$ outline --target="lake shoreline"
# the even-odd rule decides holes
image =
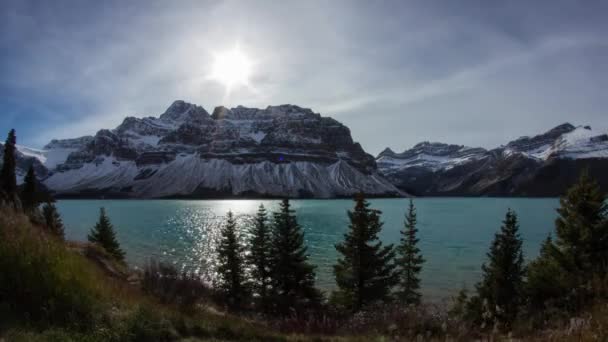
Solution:
[[[94,225],[100,207],[104,207],[114,226],[121,244],[126,251],[129,264],[142,266],[151,258],[171,263],[180,268],[204,271],[207,263],[212,264],[214,259],[213,240],[229,209],[235,214],[241,231],[247,234],[249,219],[262,203],[270,213],[278,207],[279,201],[272,199],[223,199],[219,200],[151,199],[142,200],[60,199],[56,204],[66,225],[66,238],[77,241],[86,241],[87,234]],[[420,247],[426,260],[421,274],[423,287],[429,298],[449,298],[464,286],[471,290],[481,274],[481,265],[485,260],[488,247],[500,225],[502,217],[509,207],[520,215],[525,259],[536,257],[541,243],[552,230],[559,202],[557,198],[507,198],[427,197],[414,200],[418,212]],[[342,240],[349,224],[347,212],[354,207],[351,199],[295,199],[290,201],[304,232],[310,260],[317,268],[317,287],[326,290],[334,289],[333,269],[337,256],[334,245]],[[407,203],[407,198],[370,198],[371,207],[382,212],[381,220],[384,224],[379,238],[385,243],[398,243]]]

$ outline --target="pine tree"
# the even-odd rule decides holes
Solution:
[[[583,171],[577,183],[568,190],[566,195],[560,199],[560,206],[557,210],[559,216],[556,220],[556,246],[562,255],[562,264],[568,272],[572,273],[582,281],[593,273],[604,276],[608,269],[608,227],[607,220],[608,208],[606,204],[607,198],[601,191],[597,182],[590,178],[587,171]]]
[[[594,296],[593,289],[589,286],[594,279],[604,279],[608,270],[608,210],[606,204],[606,196],[601,192],[598,184],[590,178],[586,169],[581,175],[577,183],[572,186],[560,200],[560,206],[557,210],[558,214],[555,224],[556,241],[549,239],[542,246],[540,256],[530,264],[527,275],[528,281],[526,287],[529,301],[533,309],[539,310],[550,304],[572,310],[578,309]]]
[[[14,129],[9,132],[8,136],[4,145],[4,149],[2,169],[0,171],[0,182],[2,186],[2,189],[6,195],[8,195],[10,199],[15,193],[16,195],[17,187],[15,170],[16,166],[16,138],[15,131]]]
[[[54,204],[50,202],[48,202],[43,206],[42,211],[45,222],[46,227],[49,232],[63,240],[64,238],[64,230],[63,223],[59,214]]]
[[[29,168],[27,173],[24,179],[24,183],[23,188],[21,192],[21,199],[23,208],[25,212],[31,211],[37,208],[39,203],[38,203],[37,199],[36,178],[34,168],[32,163]]]
[[[273,296],[277,311],[281,313],[286,313],[291,309],[299,309],[317,305],[321,296],[318,290],[314,288],[315,276],[314,267],[308,261],[307,249],[304,242],[304,236],[288,200],[284,199],[281,204],[279,211],[273,214],[272,239],[271,253],[272,257],[271,266]]]
[[[419,274],[422,268],[424,261],[420,250],[417,246],[419,240],[417,236],[418,229],[416,228],[417,222],[416,210],[412,200],[410,199],[409,205],[404,224],[405,230],[400,232],[401,236],[400,244],[397,249],[398,253],[397,264],[399,268],[400,277],[399,290],[397,294],[399,299],[406,304],[419,304],[421,296],[419,292],[420,284]]]
[[[522,240],[519,234],[519,228],[516,213],[509,208],[499,234],[497,233],[488,253],[488,262],[482,266],[483,280],[477,286],[478,296],[485,305],[485,309],[490,313],[490,323],[499,323],[508,328],[514,320],[521,303],[523,292],[523,279],[525,270],[523,263]]]
[[[219,288],[225,295],[230,305],[233,309],[241,308],[247,297],[248,292],[244,267],[244,259],[243,261],[244,248],[240,243],[237,234],[237,225],[233,214],[229,210],[226,222],[220,233],[220,239],[218,249],[218,273],[220,277]]]
[[[270,303],[269,291],[271,287],[271,241],[270,228],[268,221],[267,213],[263,205],[260,205],[251,230],[250,253],[247,259],[248,263],[251,267],[251,275],[253,283],[253,290],[259,297],[259,302],[261,307],[264,311],[268,310]]]
[[[546,304],[550,302],[555,306],[561,306],[568,295],[576,285],[569,273],[567,273],[557,260],[560,260],[559,252],[556,248],[550,234],[542,244],[539,256],[529,264],[526,270],[526,295],[532,312],[538,312],[546,308]]]
[[[393,245],[383,246],[378,237],[383,224],[380,220],[381,211],[369,208],[369,204],[360,193],[355,199],[355,210],[347,212],[351,223],[348,231],[344,236],[344,241],[334,247],[342,255],[334,267],[334,273],[338,289],[333,295],[334,300],[354,311],[358,310],[368,304],[378,301],[389,300],[391,288],[398,283],[398,275],[394,261],[395,253]]]
[[[119,261],[123,262],[126,254],[121,249],[112,225],[105,211],[105,207],[100,208],[100,215],[99,220],[88,236],[89,242],[97,244],[106,250],[110,254]]]

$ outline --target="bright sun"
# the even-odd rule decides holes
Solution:
[[[229,89],[239,86],[248,86],[252,68],[252,64],[248,57],[244,54],[241,51],[238,46],[231,50],[215,54],[215,58],[210,77],[215,80],[221,83],[228,89]]]

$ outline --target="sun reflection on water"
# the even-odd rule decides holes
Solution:
[[[183,207],[167,221],[162,232],[162,241],[160,245],[163,261],[172,263],[182,272],[194,273],[207,281],[212,282],[216,279],[217,255],[216,247],[220,237],[220,232],[225,220],[225,215],[219,215],[210,208],[206,207]],[[246,214],[237,214],[236,217],[242,240],[248,239],[248,231],[245,229],[253,216]],[[237,208],[240,210],[248,210],[248,208]],[[240,205],[239,201],[233,201]]]

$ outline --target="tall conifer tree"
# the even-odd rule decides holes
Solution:
[[[502,227],[496,235],[487,255],[489,261],[482,266],[482,280],[477,286],[478,296],[485,305],[485,310],[491,314],[488,323],[498,323],[508,328],[516,317],[523,295],[523,280],[525,271],[523,261],[522,240],[519,234],[519,226],[516,213],[509,208],[506,214]]]
[[[37,182],[33,164],[29,168],[27,173],[24,179],[23,187],[21,193],[21,198],[22,204],[24,211],[31,211],[37,208],[38,204],[37,200],[37,195],[36,182]]]
[[[565,304],[564,300],[576,285],[569,273],[565,272],[556,257],[559,252],[556,248],[550,234],[541,245],[539,256],[528,265],[526,269],[526,294],[530,308],[534,311],[538,312],[546,308],[547,303],[551,302],[556,308],[560,304]]]
[[[54,204],[49,202],[42,207],[42,211],[46,227],[49,232],[54,235],[61,239],[64,239],[64,230],[63,223],[59,214]]]
[[[424,261],[420,250],[417,245],[419,241],[417,234],[417,214],[412,200],[410,198],[408,210],[406,214],[404,225],[405,229],[401,232],[400,244],[397,249],[398,253],[397,263],[399,270],[400,279],[399,284],[399,290],[397,294],[400,300],[407,304],[419,304],[421,296],[419,291],[420,285],[420,281],[419,274],[422,268]]]
[[[114,229],[107,214],[106,216],[105,208],[101,207],[100,210],[100,215],[98,221],[88,236],[89,242],[97,244],[106,250],[110,254],[119,261],[123,262],[126,254],[122,250],[116,237]]]
[[[231,211],[228,211],[226,222],[220,233],[220,238],[218,250],[218,271],[220,278],[219,288],[224,294],[231,307],[235,309],[241,308],[245,301],[248,295],[248,291],[246,281],[246,277],[244,269],[244,248],[240,242],[237,233],[237,224]]]
[[[266,210],[263,205],[260,205],[251,230],[250,253],[247,259],[248,263],[251,267],[251,275],[253,283],[253,289],[259,298],[259,303],[264,311],[268,310],[270,303],[270,299],[269,292],[271,288],[271,233]]]
[[[275,305],[278,313],[286,313],[293,309],[300,309],[316,305],[320,301],[321,293],[314,287],[315,277],[314,266],[309,263],[303,233],[288,200],[284,199],[281,203],[279,211],[273,214],[272,239],[272,272],[272,287]]]
[[[17,188],[15,168],[16,168],[16,138],[15,131],[13,128],[9,133],[4,145],[4,149],[2,169],[0,171],[0,183],[4,192],[11,198],[16,194]]]
[[[570,188],[565,196],[560,199],[560,208],[557,209],[558,217],[555,224],[556,228],[556,237],[555,244],[561,254],[562,263],[567,271],[576,275],[583,280],[593,273],[604,276],[608,269],[608,226],[607,221],[608,207],[606,203],[606,195],[601,191],[597,182],[591,179],[586,169],[581,175],[577,183]]]
[[[394,262],[395,253],[393,245],[383,246],[378,237],[383,225],[380,221],[381,211],[369,208],[369,204],[364,198],[362,194],[358,194],[355,199],[355,209],[348,212],[350,223],[348,232],[344,236],[344,241],[334,246],[341,255],[334,269],[334,273],[338,289],[333,295],[334,299],[355,312],[368,304],[389,299],[390,291],[398,282],[398,276]]]
[[[604,279],[608,271],[608,209],[606,203],[606,195],[602,193],[597,182],[591,179],[585,169],[581,174],[577,183],[568,189],[567,194],[560,199],[560,206],[557,210],[558,214],[555,224],[556,241],[549,239],[543,244],[539,257],[530,264],[527,276],[528,280],[527,289],[530,304],[536,309],[545,307],[549,303],[554,306],[559,306],[575,310],[585,304],[594,295],[590,286],[592,279]]]

